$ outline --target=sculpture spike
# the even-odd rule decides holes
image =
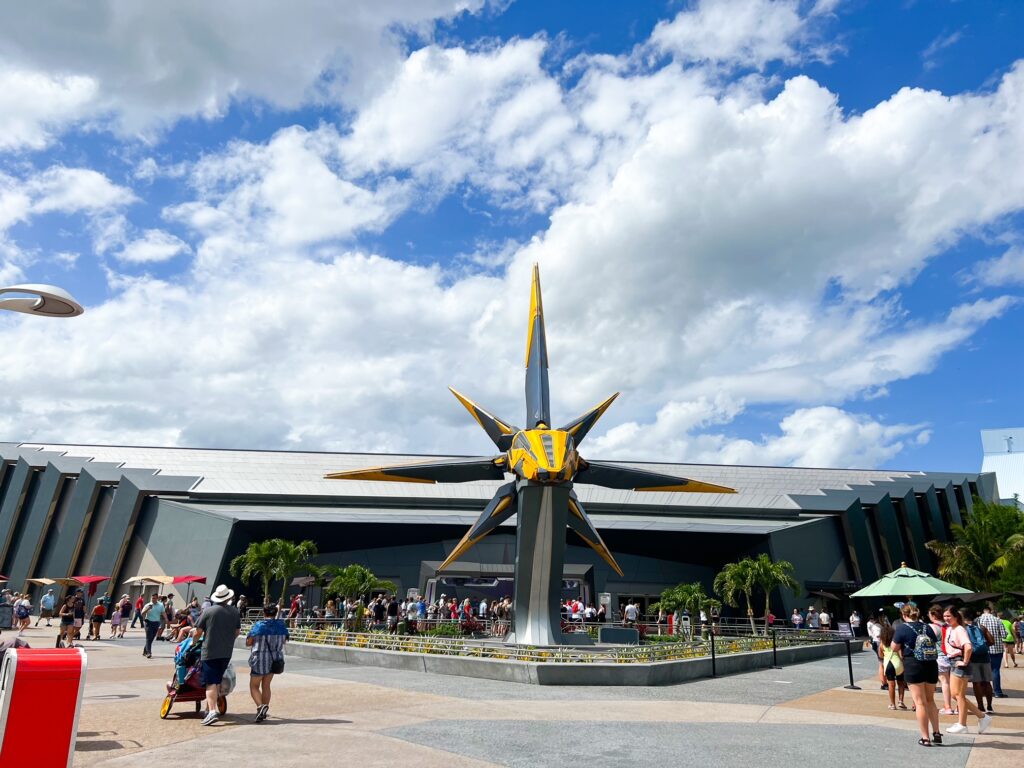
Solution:
[[[516,511],[515,501],[516,493],[515,483],[507,483],[499,488],[495,495],[487,505],[479,517],[444,561],[438,568],[439,573],[459,558],[479,541],[494,530],[505,520],[512,516]]]
[[[527,429],[533,429],[542,424],[549,429],[551,425],[548,377],[548,358],[539,273],[539,265],[534,263],[526,355],[526,381],[525,388],[527,411]]]
[[[561,428],[562,431],[566,431],[572,436],[577,448],[590,430],[619,395],[618,391],[597,406]]]
[[[513,436],[518,432],[519,428],[503,421],[487,411],[453,388],[448,387],[452,393],[473,417],[500,450],[507,451],[511,445]]]
[[[574,492],[570,492],[568,524],[583,540],[597,552],[620,577],[624,576],[623,572],[583,508]]]

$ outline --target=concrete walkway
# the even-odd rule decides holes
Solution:
[[[863,655],[854,662],[861,691],[844,690],[848,672],[845,657],[666,687],[592,687],[554,688],[290,659],[285,674],[276,679],[270,720],[253,724],[254,706],[248,696],[245,653],[235,654],[241,687],[229,699],[229,713],[215,726],[202,728],[192,705],[179,705],[165,721],[157,715],[172,668],[172,645],[157,643],[152,661],[141,656],[141,632],[135,630],[123,641],[86,643],[90,665],[74,766],[115,767],[198,761],[207,766],[242,760],[283,767],[336,764],[342,760],[365,766],[563,766],[577,760],[589,766],[613,766],[653,755],[683,756],[705,768],[755,763],[761,768],[821,763],[826,754],[845,760],[869,759],[873,765],[912,761],[934,768],[945,766],[1017,766],[1024,751],[1024,668],[1004,670],[1003,687],[1012,698],[997,700],[994,726],[986,735],[946,736],[946,746],[925,750],[918,746],[914,713],[887,710],[887,697],[874,680],[871,660]],[[25,638],[37,647],[52,647],[53,631],[31,630]],[[954,718],[942,717],[944,728]]]

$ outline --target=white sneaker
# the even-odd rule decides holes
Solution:
[[[981,719],[978,724],[978,733],[981,734],[985,733],[989,728],[992,722],[992,716],[987,715]]]
[[[946,733],[953,734],[967,733],[970,731],[966,725],[962,725],[957,722],[946,729]]]
[[[217,710],[212,710],[208,712],[202,722],[202,725],[207,726],[211,725],[217,721],[219,717],[219,714]]]

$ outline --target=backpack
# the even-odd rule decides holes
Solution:
[[[920,629],[912,627],[915,631],[916,637],[915,643],[913,649],[913,657],[918,661],[936,661],[938,655],[936,643],[928,633],[926,624],[920,623]]]
[[[966,625],[966,627],[973,650],[971,659],[979,661],[984,660],[988,660],[989,656],[988,646],[981,628],[977,625],[973,623]]]

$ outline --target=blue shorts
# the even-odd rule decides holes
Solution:
[[[202,661],[202,679],[204,685],[219,685],[222,681],[225,670],[230,662],[230,658],[224,658],[220,659],[211,659]]]

